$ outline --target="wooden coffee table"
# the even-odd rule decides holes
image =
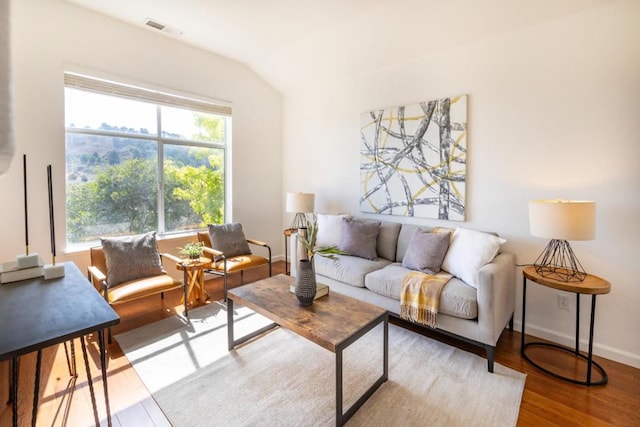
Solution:
[[[327,296],[317,299],[308,307],[300,307],[294,294],[288,291],[295,279],[286,275],[278,275],[233,289],[228,291],[227,309],[228,341],[229,350],[277,326],[286,328],[316,344],[336,354],[336,425],[343,425],[388,378],[388,312],[381,308],[338,293],[330,292]],[[343,414],[343,350],[381,323],[384,325],[383,352],[383,373],[365,393],[349,408]],[[236,340],[234,336],[233,308],[235,301],[275,322]]]

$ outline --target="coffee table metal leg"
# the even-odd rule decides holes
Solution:
[[[231,298],[227,298],[227,319],[228,341],[228,350],[231,351],[234,347],[234,340],[233,317],[233,301]]]
[[[346,342],[336,348],[336,425],[341,426],[349,420],[355,413],[375,392],[382,384],[388,380],[388,312],[386,314],[373,323],[368,327],[363,328]],[[363,394],[354,404],[343,413],[343,350],[366,334],[375,327],[383,323],[383,372],[380,376]]]
[[[342,426],[346,420],[343,419],[343,386],[342,353],[342,349],[338,349],[336,352],[336,426]]]
[[[233,300],[228,297],[227,300],[227,319],[228,341],[228,348],[230,352],[234,347],[252,339],[263,334],[268,331],[280,325],[276,323],[271,323],[240,338],[236,340],[234,337],[233,312]]]

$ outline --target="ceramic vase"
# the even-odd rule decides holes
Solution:
[[[309,306],[313,303],[316,293],[316,279],[312,261],[306,260],[300,260],[299,262],[297,274],[295,281],[295,294],[300,306]]]

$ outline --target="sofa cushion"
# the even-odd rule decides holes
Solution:
[[[104,252],[106,264],[106,273],[108,286],[115,286],[121,283],[141,278],[158,275],[166,273],[162,266],[160,256],[157,249],[156,233],[152,232],[140,235],[106,238],[100,238]]]
[[[400,223],[386,221],[382,221],[379,230],[376,247],[377,256],[387,259],[391,261],[395,261],[398,238],[401,227]]]
[[[408,247],[416,231],[420,229],[427,231],[431,231],[431,227],[420,227],[416,225],[412,224],[403,224],[401,229],[399,233],[396,254],[395,262],[402,262],[406,253]]]
[[[316,240],[316,246],[322,247],[335,246],[339,246],[342,238],[342,218],[350,218],[351,216],[347,214],[325,214],[317,213],[317,222],[318,230]]]
[[[363,258],[345,255],[336,255],[334,259],[318,256],[314,256],[314,266],[317,275],[325,276],[334,280],[358,287],[365,287],[365,275],[382,268],[391,262],[381,258],[374,260],[367,260]],[[317,278],[320,283],[322,278]]]
[[[450,239],[449,233],[442,233],[428,232],[420,229],[415,232],[402,262],[403,267],[433,275],[439,272],[448,248]]]
[[[377,254],[376,250],[378,234],[381,222],[377,221],[359,221],[348,218],[342,218],[342,239],[339,248],[350,255],[370,260],[377,258]]]
[[[473,287],[477,288],[479,280],[478,277],[478,272],[481,267],[492,261],[497,254],[501,245],[507,241],[491,234],[458,227],[453,234],[450,245],[442,265],[442,269],[454,275]]]
[[[474,319],[478,316],[477,290],[454,277],[445,286],[441,294],[439,313],[445,314],[465,319]],[[365,287],[374,293],[398,300],[398,307],[402,288],[402,283],[403,279],[411,270],[404,267],[399,263],[392,263],[377,271],[369,273],[365,278]]]

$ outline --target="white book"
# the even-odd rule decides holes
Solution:
[[[39,277],[42,277],[44,274],[42,266],[30,267],[32,268],[19,269],[16,262],[8,262],[0,265],[0,283],[4,284],[7,283]]]
[[[318,283],[316,285],[316,294],[314,300],[322,297],[329,294],[329,286],[324,284]],[[295,293],[295,284],[290,285],[290,291],[291,293]]]

